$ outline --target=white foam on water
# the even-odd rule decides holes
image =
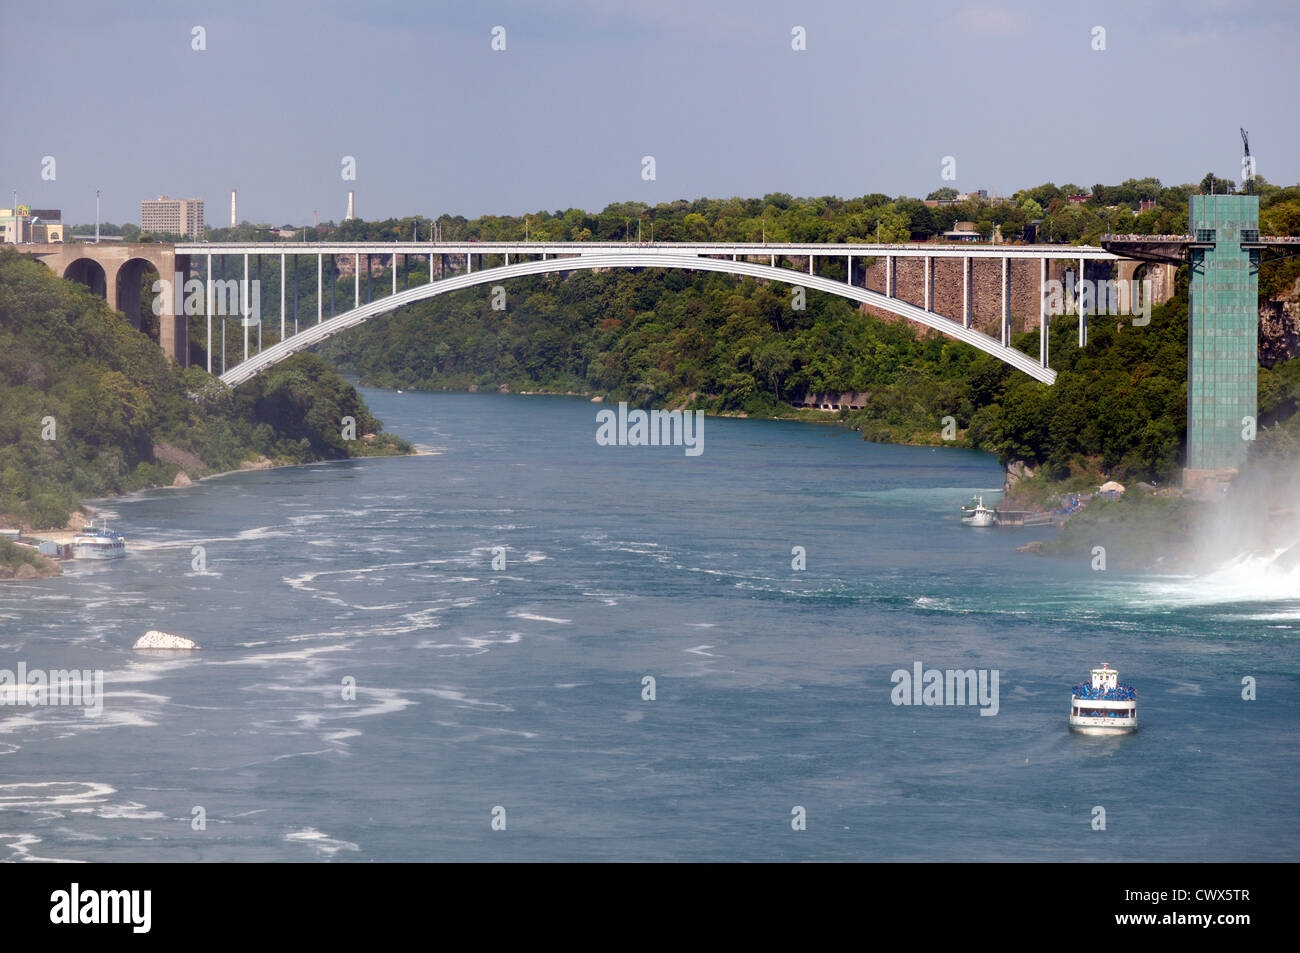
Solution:
[[[513,711],[510,706],[498,703],[482,701],[468,697],[461,690],[441,688],[443,689],[425,689],[419,690],[419,694],[428,694],[446,701],[451,701],[466,707],[494,709],[500,711]],[[528,734],[525,732],[518,732],[522,734]]]
[[[471,655],[483,654],[490,650],[491,646],[516,644],[521,641],[523,637],[522,633],[516,632],[499,633],[494,631],[485,636],[461,636],[457,642],[443,642],[423,641],[416,644],[415,649],[460,650],[464,650]]]
[[[167,818],[166,814],[159,811],[146,809],[146,805],[137,802],[129,801],[123,804],[108,804],[96,807],[76,808],[70,813],[89,813],[99,818],[111,820],[163,820]]]
[[[0,785],[0,810],[11,808],[39,809],[60,808],[70,808],[85,804],[95,804],[116,793],[116,789],[106,783],[83,781],[47,781],[43,782],[22,782]]]
[[[84,861],[70,859],[43,857],[32,854],[29,848],[42,842],[42,838],[34,834],[27,833],[17,834],[0,833],[0,842],[9,841],[7,845],[14,854],[13,860],[20,862],[60,863],[83,863]]]
[[[292,662],[313,661],[317,655],[344,650],[348,647],[337,643],[307,647],[300,649],[257,654],[231,659],[220,659],[207,663],[215,665],[257,665],[262,666],[279,665],[284,662]]]
[[[1300,621],[1300,609],[1292,611],[1253,614],[1244,616],[1245,619],[1252,621],[1272,622],[1295,621]],[[1289,626],[1278,626],[1284,628],[1289,628]],[[1239,618],[1234,615],[1232,618]]]
[[[513,617],[533,621],[537,621],[548,622],[558,624],[570,624],[573,620],[557,618],[543,616],[531,613],[516,611],[512,611],[507,614]]]
[[[391,713],[419,703],[402,695],[401,690],[361,685],[356,687],[357,701],[338,704],[341,690],[339,685],[310,686],[298,684],[283,684],[274,683],[251,686],[251,690],[261,692],[306,693],[327,699],[331,708],[322,712],[300,712],[293,717],[295,721],[309,728],[319,727],[323,722],[337,719],[366,717]]]
[[[299,844],[310,847],[325,857],[332,857],[342,850],[356,851],[360,849],[357,844],[333,838],[313,828],[309,827],[299,831],[287,833],[283,839],[287,842],[293,844]]]

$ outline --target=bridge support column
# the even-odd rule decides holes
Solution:
[[[467,267],[467,274],[472,273],[472,254],[469,252],[466,253]]]
[[[962,264],[963,282],[962,322],[964,327],[969,328],[971,325],[969,295],[969,281],[971,260],[968,256],[961,259]]]
[[[359,307],[359,288],[360,266],[360,253],[354,253],[354,308]]]
[[[1079,263],[1080,287],[1080,291],[1078,303],[1078,342],[1081,349],[1086,345],[1087,334],[1086,317],[1084,302],[1084,297],[1082,292],[1084,275],[1084,268],[1085,260],[1080,258]]]
[[[886,289],[885,293],[887,297],[893,297],[893,281],[894,257],[890,255],[885,255],[886,284]]]
[[[397,281],[398,263],[397,254],[395,251],[392,256],[392,293],[394,296],[397,292]]]
[[[925,256],[924,261],[924,276],[923,280],[924,288],[924,310],[928,312],[931,310],[931,286],[932,260],[930,256]]]
[[[246,252],[243,257],[243,273],[242,294],[240,308],[241,323],[243,327],[244,361],[248,361],[249,351],[249,327],[248,322],[249,284],[249,256]]]
[[[179,287],[173,295],[168,296],[164,295],[165,300],[159,326],[160,344],[164,353],[185,367],[189,366],[188,319],[182,306],[178,315],[176,307],[176,298],[183,292],[184,282],[189,278],[190,260],[189,255],[177,255],[173,253],[164,257],[170,261],[172,277],[180,276]]]
[[[1047,262],[1046,258],[1040,258],[1040,286],[1039,291],[1040,313],[1040,366],[1046,367],[1048,362],[1047,331],[1047,319],[1045,290],[1046,286]]]
[[[1009,345],[1009,310],[1008,287],[1008,258],[1002,257],[1001,308],[1001,343],[1004,347]]]
[[[207,373],[212,374],[212,300],[213,296],[212,275],[212,256],[210,252],[206,255],[206,296],[205,301],[206,323],[207,330],[205,347],[207,355]]]
[[[280,338],[283,341],[286,335],[286,286],[287,282],[286,269],[286,257],[283,252],[280,257],[281,294],[280,299],[280,323],[281,327]]]
[[[318,310],[318,324],[322,322],[323,316],[323,253],[318,253],[318,292],[317,296]]]
[[[853,267],[852,265],[853,257],[850,253],[846,258],[847,265],[846,270],[846,282],[851,286],[853,283]]]

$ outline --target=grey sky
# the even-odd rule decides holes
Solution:
[[[239,188],[240,219],[278,224],[342,219],[348,188],[355,188],[361,218],[410,214],[509,214],[577,206],[594,211],[613,201],[761,195],[775,190],[799,195],[924,194],[945,184],[1009,192],[1046,181],[1086,185],[1151,175],[1171,184],[1239,173],[1239,125],[1248,128],[1260,175],[1277,184],[1300,181],[1300,124],[1296,120],[1300,3],[1274,2],[920,2],[701,0],[420,3],[392,0],[310,3],[241,0],[77,2],[2,0],[1,114],[7,134],[0,162],[0,201],[63,208],[65,222],[94,221],[94,188],[103,188],[103,220],[139,222],[139,200],[162,195],[205,198],[209,225],[227,225],[229,188]],[[342,156],[356,157],[356,183],[341,180]],[[956,157],[956,182],[940,180],[941,159]],[[506,52],[491,51],[491,29],[506,27]],[[656,158],[657,180],[641,180],[641,157]],[[57,180],[41,180],[42,157],[55,156]],[[206,28],[206,52],[190,49],[195,24]],[[1091,50],[1093,26],[1106,28],[1106,51]],[[790,48],[795,25],[806,28],[807,51]]]

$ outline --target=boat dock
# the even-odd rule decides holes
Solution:
[[[997,516],[997,526],[1021,527],[1047,525],[1058,525],[1063,522],[1068,514],[1058,511],[1038,512],[1032,511],[995,509]]]

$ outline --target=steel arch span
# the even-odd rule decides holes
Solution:
[[[598,254],[529,261],[466,273],[411,288],[361,306],[307,328],[227,370],[219,378],[229,386],[241,384],[292,355],[321,342],[338,333],[409,304],[435,296],[524,276],[602,268],[669,268],[726,273],[746,276],[822,291],[886,310],[969,344],[1044,383],[1053,384],[1057,373],[1028,355],[964,324],[888,296],[840,281],[750,262],[687,255],[641,254]]]

